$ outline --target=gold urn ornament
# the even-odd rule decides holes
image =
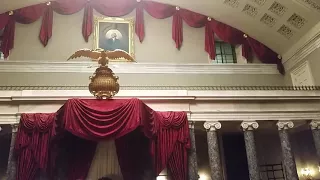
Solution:
[[[94,95],[96,98],[101,99],[108,99],[114,96],[119,92],[120,86],[118,82],[118,78],[119,79],[107,65],[109,61],[109,60],[113,60],[123,58],[129,61],[134,61],[134,59],[126,52],[122,50],[106,51],[102,49],[92,50],[86,49],[82,49],[77,51],[68,59],[68,60],[80,57],[88,57],[97,60],[100,65],[96,70],[94,74],[88,78],[91,80],[91,81],[89,85],[89,89],[90,93]]]

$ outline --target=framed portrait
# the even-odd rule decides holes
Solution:
[[[108,17],[95,17],[94,24],[94,49],[100,48],[106,50],[112,51],[116,49],[120,49],[125,51],[130,54],[133,58],[135,57],[134,48],[134,19],[132,18],[128,19]],[[122,59],[119,60],[122,61],[126,61],[128,60]]]

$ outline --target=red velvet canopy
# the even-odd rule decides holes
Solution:
[[[178,8],[174,6],[155,2],[138,0],[58,0],[47,3],[43,3],[23,8],[13,11],[13,15],[9,12],[0,15],[0,29],[4,28],[3,38],[2,39],[1,50],[4,54],[6,58],[14,45],[15,22],[26,24],[32,23],[42,17],[42,23],[39,36],[40,40],[45,47],[52,35],[53,17],[53,12],[65,15],[75,14],[84,8],[84,15],[82,25],[82,33],[86,42],[93,31],[93,9],[102,15],[115,17],[118,16],[123,16],[130,13],[135,9],[136,13],[135,31],[141,43],[145,37],[144,22],[144,10],[149,13],[152,17],[159,19],[169,18],[173,16],[172,27],[172,37],[178,49],[182,46],[183,38],[183,21],[190,26],[196,28],[205,27],[205,50],[209,55],[212,60],[216,57],[214,41],[214,34],[224,41],[234,45],[242,45],[242,54],[249,62],[251,59],[251,52],[252,50],[263,63],[273,64],[277,64],[279,72],[284,74],[284,69],[281,60],[277,53],[251,37],[249,37],[239,30],[208,17],[186,9]]]
[[[153,167],[153,171],[157,176],[166,166],[172,174],[172,178],[176,180],[187,180],[187,151],[190,147],[189,136],[189,130],[187,116],[185,112],[158,112],[154,111],[138,99],[118,100],[71,99],[70,99],[55,113],[22,114],[16,141],[15,148],[18,160],[17,165],[17,180],[30,180],[35,178],[36,174],[39,170],[44,171],[53,179],[53,170],[56,165],[55,160],[59,154],[59,148],[68,149],[68,178],[69,180],[84,179],[87,175],[96,147],[98,141],[104,139],[115,139],[118,157],[123,176],[125,180],[141,180],[148,163],[148,157],[150,157],[150,166]],[[72,134],[68,136],[65,134]]]

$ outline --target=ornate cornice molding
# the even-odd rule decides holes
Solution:
[[[204,128],[208,131],[215,131],[221,129],[222,126],[221,123],[216,121],[217,122],[211,121],[206,121],[204,124]]]
[[[283,59],[284,59],[283,63],[286,70],[287,71],[291,70],[292,68],[301,63],[305,61],[305,58],[318,48],[320,47],[320,33],[319,29],[320,27],[320,23],[318,23],[315,27],[308,32],[305,36],[288,51],[283,55]],[[305,39],[307,40],[302,40]]]
[[[258,129],[259,125],[258,123],[254,121],[250,122],[245,122],[247,121],[243,122],[242,121],[241,126],[244,132],[245,131],[251,131],[257,129]]]
[[[267,64],[204,64],[165,64],[161,63],[157,64],[145,63],[110,63],[109,66],[114,72],[116,74],[269,74],[278,75],[279,73],[275,65]],[[0,63],[0,73],[68,73],[93,73],[97,67],[96,62],[63,62],[65,61],[57,62],[42,62],[30,61],[32,62],[24,61],[4,61]]]
[[[121,90],[191,90],[210,91],[214,90],[221,91],[249,91],[247,90],[254,91],[284,91],[282,90],[291,91],[318,91],[320,90],[320,86],[120,86]],[[88,86],[0,86],[0,90],[5,91],[12,91],[33,90],[88,90]]]
[[[284,130],[290,129],[294,127],[294,123],[291,121],[280,121],[276,124],[278,127],[278,129],[279,131]]]

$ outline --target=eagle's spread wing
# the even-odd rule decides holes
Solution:
[[[115,49],[117,50],[107,52],[107,57],[110,59],[114,59],[112,60],[116,59],[123,58],[129,61],[134,61],[133,57],[131,56],[125,51],[119,49]]]
[[[91,50],[87,49],[83,49],[76,51],[73,55],[68,58],[68,60],[81,57],[86,57],[94,59],[98,59],[100,57],[101,53],[101,52]]]

